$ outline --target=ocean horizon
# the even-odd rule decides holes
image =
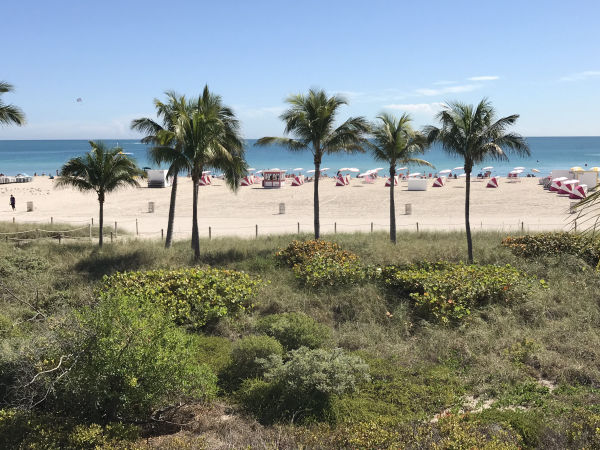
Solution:
[[[509,155],[509,161],[486,160],[481,166],[474,167],[473,172],[477,173],[485,166],[493,166],[493,174],[503,176],[515,167],[521,166],[525,168],[524,174],[531,173],[531,169],[539,170],[539,175],[547,175],[553,170],[567,169],[573,166],[589,167],[600,166],[600,136],[574,136],[570,137],[526,137],[532,154],[527,159]],[[87,153],[90,148],[88,140],[0,140],[0,172],[10,176],[25,172],[30,175],[53,174],[69,159]],[[250,167],[257,169],[278,168],[288,170],[301,167],[306,171],[314,167],[311,152],[292,152],[280,146],[254,147],[255,139],[246,139],[246,158]],[[376,160],[368,153],[361,153],[324,155],[321,167],[329,167],[331,173],[342,167],[355,167],[362,171],[378,167],[388,168],[386,163]],[[411,166],[410,171],[434,172],[446,169],[451,169],[462,165],[462,161],[445,153],[441,147],[434,145],[421,157],[434,165],[435,169]],[[109,147],[120,146],[135,159],[140,167],[160,168],[155,164],[151,163],[147,154],[148,146],[135,139],[102,139]]]

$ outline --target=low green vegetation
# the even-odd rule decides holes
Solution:
[[[460,233],[399,234],[395,247],[384,233],[333,236],[334,240],[306,241],[280,236],[254,240],[226,239],[202,241],[199,259],[192,258],[185,241],[165,250],[159,242],[129,241],[98,248],[89,242],[56,243],[47,241],[24,243],[0,242],[0,448],[242,448],[246,447],[313,448],[594,448],[600,445],[600,336],[599,278],[582,237],[559,234],[527,237],[545,242],[573,240],[572,249],[521,251],[529,243],[494,233],[475,234],[474,266],[461,261],[466,246]],[[348,263],[353,269],[327,270],[306,282],[298,268],[313,267],[314,260]]]
[[[581,234],[563,232],[561,233],[544,233],[514,237],[507,237],[502,240],[502,245],[508,247],[517,255],[529,258],[540,256],[545,256],[561,254],[567,254],[575,256],[581,259],[593,267],[597,267],[600,260],[600,240]]]

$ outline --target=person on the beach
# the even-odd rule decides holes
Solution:
[[[15,198],[11,193],[10,200],[10,206],[11,206],[13,211],[15,211],[16,206],[16,202]]]

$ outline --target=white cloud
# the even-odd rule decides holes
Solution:
[[[579,81],[594,78],[600,77],[600,71],[581,71],[583,72],[574,73],[560,78],[560,81]]]
[[[432,103],[403,104],[392,104],[384,105],[384,108],[388,109],[399,110],[410,112],[427,114],[432,115],[440,110],[446,104],[439,102],[434,102]]]
[[[476,76],[467,78],[469,81],[489,81],[496,80],[500,78],[499,76]]]
[[[439,86],[440,85],[449,85],[456,84],[456,82],[455,81],[441,80],[433,83],[433,85]]]
[[[466,85],[450,86],[438,89],[425,88],[417,89],[416,88],[415,93],[425,96],[432,96],[445,94],[450,93],[456,93],[469,92],[480,88],[482,85],[472,84]]]

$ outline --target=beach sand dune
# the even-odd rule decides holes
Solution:
[[[261,235],[270,234],[295,233],[299,222],[301,231],[310,232],[313,227],[313,183],[297,187],[287,186],[280,189],[264,189],[259,186],[240,187],[237,193],[231,192],[222,180],[214,180],[211,186],[200,187],[199,204],[199,223],[201,236],[208,236],[208,227],[212,228],[212,236],[254,236],[256,224]],[[567,213],[571,200],[543,190],[536,178],[524,178],[517,183],[501,179],[499,189],[486,189],[484,181],[476,180],[471,181],[471,222],[473,230],[486,229],[510,231],[520,229],[522,224],[529,231],[568,229],[573,216]],[[95,193],[81,193],[69,188],[54,189],[54,180],[37,176],[32,183],[0,185],[0,220],[15,220],[19,223],[32,222],[49,223],[52,216],[55,223],[87,224],[93,218],[96,225],[98,214],[98,203]],[[376,231],[389,228],[389,190],[384,187],[384,178],[377,179],[373,184],[365,184],[359,179],[352,179],[350,186],[336,187],[333,178],[323,178],[320,185],[320,203],[322,233],[334,232],[334,222],[339,232],[370,231],[371,223]],[[395,191],[398,231],[416,230],[418,221],[420,230],[461,230],[464,226],[465,179],[450,180],[443,188],[432,188],[430,180],[428,191],[408,191],[406,182],[401,182]],[[170,194],[170,188],[161,189],[143,187],[123,189],[109,194],[105,206],[105,225],[113,228],[115,220],[120,228],[135,234],[137,218],[140,237],[160,237],[162,228],[166,231]],[[181,177],[179,183],[174,236],[178,239],[190,237],[192,208],[192,184],[189,178]],[[11,193],[17,198],[17,210],[14,214],[9,205],[9,197]],[[148,213],[148,202],[155,202],[155,213]],[[412,215],[405,215],[405,206],[409,202],[412,206]],[[34,202],[34,211],[26,212],[27,201]],[[285,214],[279,214],[279,203],[285,203]]]

